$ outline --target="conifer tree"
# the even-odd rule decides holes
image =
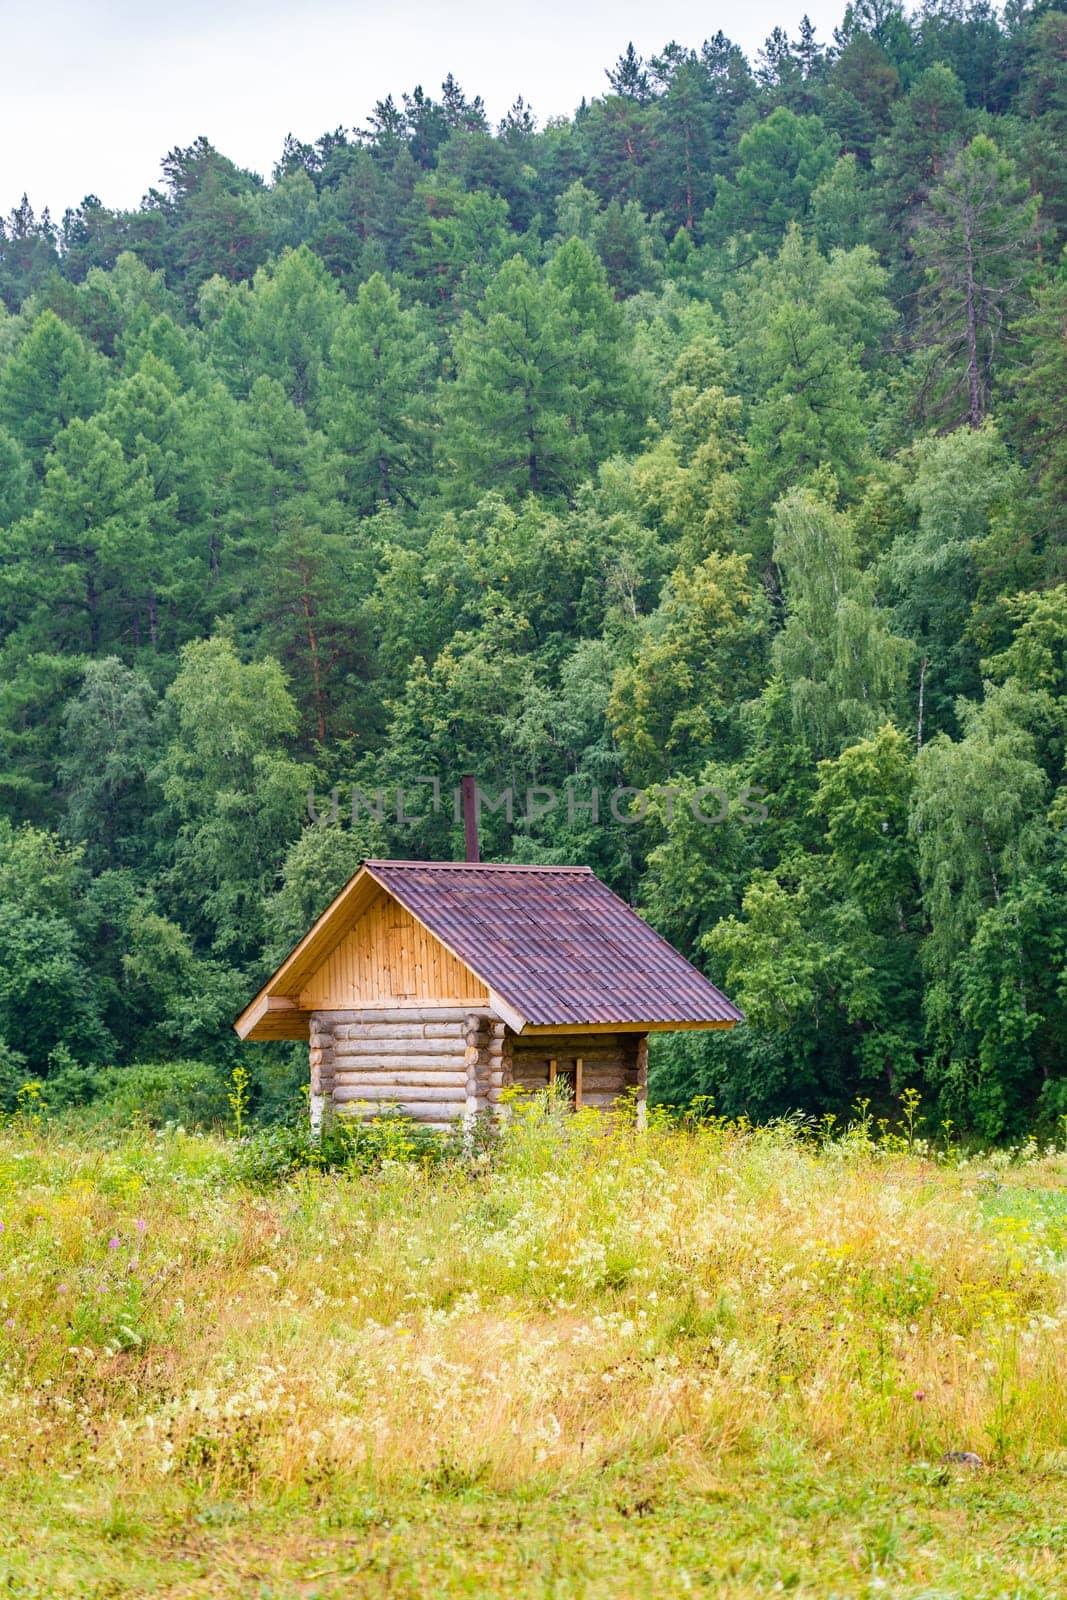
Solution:
[[[1034,263],[1037,202],[1011,162],[986,135],[979,135],[954,158],[931,193],[915,242],[916,255],[926,274],[918,331],[931,352],[923,398],[929,410],[953,423],[964,421],[977,428],[988,410],[991,386],[1007,330],[1024,303],[1024,285]]]
[[[642,59],[637,53],[631,40],[623,54],[618,58],[614,69],[606,69],[606,75],[613,92],[621,97],[632,98],[643,105],[651,98],[651,86],[649,76]]]
[[[22,446],[38,470],[42,469],[45,456],[59,432],[72,420],[88,418],[102,401],[107,372],[102,358],[71,328],[50,311],[45,311],[35,320],[26,338],[0,368],[0,421]]]
[[[444,457],[459,480],[512,494],[539,493],[567,496],[593,464],[589,436],[571,425],[576,412],[578,366],[568,334],[565,302],[558,290],[518,256],[503,266],[488,288],[478,316],[466,316],[453,345],[457,378],[446,394],[446,430],[442,445]]]
[[[399,294],[377,273],[360,286],[354,301],[343,312],[330,351],[330,369],[322,411],[330,441],[342,452],[349,498],[355,511],[370,512],[377,503],[412,505],[424,487],[431,459],[433,415],[431,386],[437,362],[437,351],[416,310],[402,309]]]

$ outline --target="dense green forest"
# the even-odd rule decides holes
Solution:
[[[829,41],[777,28],[752,64],[723,34],[643,60],[629,47],[571,118],[540,123],[520,99],[496,129],[455,80],[375,105],[367,127],[286,141],[268,182],[201,140],[164,158],[161,184],[132,212],[90,197],[57,224],[25,200],[0,227],[0,1088],[8,1105],[26,1078],[45,1078],[54,1105],[80,1101],[138,1063],[255,1061],[260,1109],[269,1116],[301,1077],[292,1046],[239,1047],[230,1020],[363,854],[461,855],[448,789],[465,770],[517,800],[482,817],[487,858],[588,862],[735,997],[749,1019],[732,1037],[679,1036],[658,1051],[655,1084],[666,1099],[711,1095],[722,1112],[837,1111],[917,1085],[940,1114],[991,1139],[1067,1114],[1067,883],[1065,879],[1067,332],[1067,14],[1056,6],[935,0],[910,16],[891,0],[860,0]],[[520,803],[531,785],[562,797],[533,818]]]

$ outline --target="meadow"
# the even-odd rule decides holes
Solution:
[[[22,1115],[0,1135],[0,1593],[34,1597],[189,1596],[726,1596],[1055,1597],[1067,1588],[1067,1156],[1053,1146],[989,1155],[935,1154],[910,1127],[881,1133],[862,1118],[844,1132],[719,1122],[603,1132],[591,1117],[535,1106],[517,1113],[492,1152],[436,1166],[390,1154],[367,1170],[298,1171],[270,1182],[237,1140],[167,1129],[81,1129]]]

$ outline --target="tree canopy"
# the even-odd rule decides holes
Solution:
[[[545,123],[520,99],[494,131],[482,100],[454,80],[379,101],[364,126],[285,140],[269,178],[242,169],[204,138],[171,150],[142,206],[120,211],[93,194],[57,222],[26,198],[0,225],[0,1102],[29,1074],[84,1096],[102,1069],[147,1059],[232,1059],[231,1015],[365,853],[457,854],[451,787],[467,769],[501,802],[483,817],[488,858],[588,862],[741,1002],[748,1021],[735,1035],[657,1042],[652,1088],[668,1101],[701,1092],[726,1113],[845,1112],[858,1096],[881,1102],[915,1084],[957,1123],[994,1139],[1067,1114],[1067,898],[1063,846],[1067,733],[1067,243],[1065,19],[1058,7],[850,4],[831,41],[776,27],[753,63],[722,33],[650,56],[609,40],[605,76],[571,117]],[[263,1046],[256,1071],[262,1104],[299,1076],[289,1046]]]

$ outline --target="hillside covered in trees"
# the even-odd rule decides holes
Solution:
[[[267,971],[365,854],[452,856],[461,850],[447,790],[465,770],[517,799],[482,819],[487,857],[588,863],[729,991],[749,1017],[733,1037],[671,1040],[654,1063],[661,1096],[711,1095],[722,1112],[837,1111],[917,1085],[942,1115],[991,1139],[1067,1114],[1067,883],[1065,879],[1067,356],[1067,14],[1056,6],[936,0],[909,16],[890,0],[860,0],[830,41],[776,29],[752,64],[723,34],[643,60],[627,49],[572,118],[541,124],[520,100],[497,129],[455,81],[376,104],[366,126],[286,141],[268,182],[203,141],[165,156],[161,184],[131,213],[90,197],[58,224],[25,201],[0,228],[0,1082],[8,1105],[27,1076],[47,1078],[54,1104],[89,1098],[109,1068],[189,1059],[222,1069],[238,1047],[228,1025]],[[263,1047],[256,1071],[265,1114],[300,1080],[289,1046]],[[606,800],[619,787],[643,790],[643,820]],[[521,802],[532,785],[562,797],[532,820]],[[353,785],[371,799],[352,820]]]

